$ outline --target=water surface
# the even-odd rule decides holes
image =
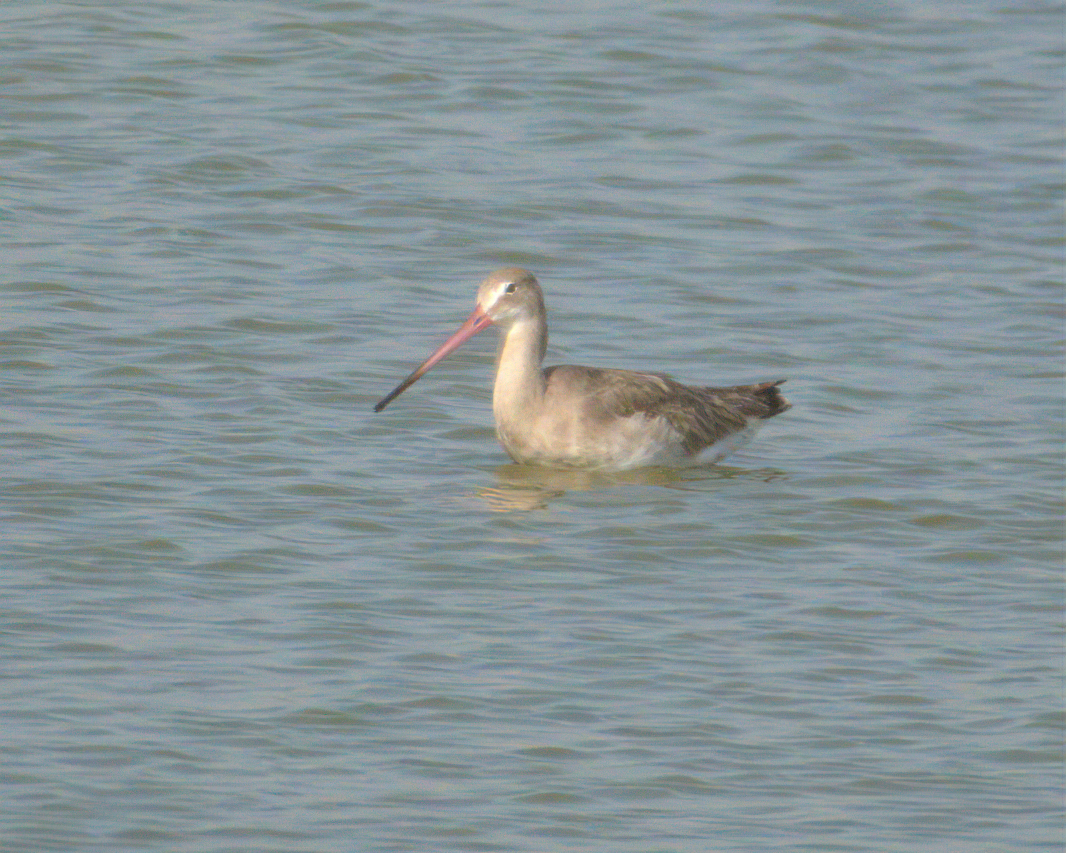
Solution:
[[[3,14],[0,237],[5,262],[0,302],[0,504],[4,512],[2,849],[14,851],[491,851],[641,853],[784,850],[937,853],[1062,849],[1062,12],[1041,4],[669,3],[184,3],[10,6]],[[787,379],[792,408],[724,466],[603,477],[514,467],[494,441],[491,418],[492,332],[470,343],[378,416],[370,407],[468,315],[477,281],[496,266],[530,267],[546,290],[553,332],[548,361],[660,370],[692,384]]]

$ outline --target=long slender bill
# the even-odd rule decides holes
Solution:
[[[477,307],[470,316],[454,334],[450,337],[414,371],[386,396],[374,406],[374,412],[380,412],[391,402],[419,379],[438,362],[456,349],[467,340],[490,326],[492,322],[490,317]]]

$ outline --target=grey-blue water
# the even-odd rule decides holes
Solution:
[[[463,851],[977,853],[1062,850],[1063,784],[1063,8],[1043,3],[845,2],[150,2],[8,3],[0,7],[0,554],[0,848],[5,852],[330,853]],[[370,408],[470,313],[475,283],[496,266],[528,266],[546,287],[553,336],[547,361],[664,371],[693,384],[787,379],[792,408],[724,466],[603,478],[514,467],[494,440],[491,417],[492,331],[473,341],[378,416]]]

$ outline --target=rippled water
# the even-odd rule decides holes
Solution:
[[[5,258],[0,319],[3,699],[0,848],[5,851],[656,851],[1025,851],[1062,849],[1063,455],[1062,9],[1053,6],[920,3],[151,3],[8,5],[0,29],[0,244]],[[793,407],[725,466],[602,477],[511,466],[492,436],[490,333],[469,344],[379,416],[369,408],[469,313],[477,279],[504,263],[531,267],[546,289],[553,334],[548,360],[667,371],[692,384],[785,378]]]

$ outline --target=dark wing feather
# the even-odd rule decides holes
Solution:
[[[566,385],[572,399],[585,399],[589,416],[605,419],[643,414],[664,418],[682,435],[685,452],[693,454],[745,428],[751,418],[766,419],[786,411],[791,406],[777,388],[786,380],[742,386],[720,387],[693,387],[680,384],[667,375],[563,365],[545,369],[544,376],[549,385],[554,381]]]

